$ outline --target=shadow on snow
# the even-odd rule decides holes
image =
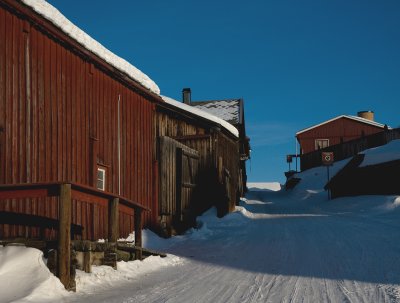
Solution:
[[[400,284],[400,241],[400,226],[396,216],[392,217],[383,214],[366,215],[358,208],[359,212],[351,211],[338,212],[341,202],[335,207],[322,207],[316,203],[307,209],[301,206],[294,208],[290,206],[294,197],[285,192],[251,191],[247,197],[248,201],[238,208],[238,211],[218,220],[211,215],[200,218],[204,224],[199,230],[190,234],[183,240],[172,245],[166,252],[189,258],[195,262],[202,262],[221,267],[274,275],[292,276],[338,280],[353,280],[371,283]],[[281,206],[271,201],[281,201]],[[326,202],[335,203],[340,199]],[[376,205],[372,202],[367,205]]]

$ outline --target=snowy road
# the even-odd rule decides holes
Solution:
[[[396,197],[377,197],[364,201],[347,198],[335,201],[323,201],[321,193],[303,203],[299,200],[299,194],[267,191],[254,191],[249,193],[248,199],[238,211],[220,220],[215,218],[212,211],[201,218],[205,225],[198,231],[167,243],[163,249],[180,258],[175,266],[167,266],[131,281],[122,283],[119,288],[97,290],[95,295],[80,293],[68,298],[68,301],[107,302],[326,302],[400,302],[400,222],[397,211],[381,211],[377,205],[396,202]]]

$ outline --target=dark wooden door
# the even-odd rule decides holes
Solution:
[[[167,222],[172,220],[179,223],[185,221],[185,214],[189,211],[193,197],[193,193],[196,187],[199,168],[199,153],[185,145],[169,137],[159,137],[158,155],[159,163],[159,208],[162,219],[165,217]]]
[[[199,156],[196,151],[187,149],[177,148],[176,151],[176,206],[177,204],[176,213],[176,218],[180,221],[184,221],[184,212],[189,210],[190,206],[193,196],[193,192],[196,187],[197,183],[197,176],[199,168]]]

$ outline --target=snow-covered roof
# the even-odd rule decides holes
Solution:
[[[365,155],[363,161],[358,167],[363,167],[397,160],[400,160],[400,140],[394,140],[385,145],[374,148],[368,149],[360,153]]]
[[[44,0],[20,0],[25,4],[30,7],[36,12],[52,23],[73,39],[90,51],[98,56],[117,69],[126,74],[133,80],[137,82],[154,93],[158,95],[160,94],[160,90],[156,83],[149,78],[148,76],[124,59],[116,55],[99,43],[71,22],[54,7]]]
[[[218,117],[211,114],[200,109],[183,103],[166,96],[161,96],[164,101],[169,104],[186,111],[201,117],[219,124],[220,125],[237,137],[239,136],[239,133],[237,129],[233,125]]]
[[[191,106],[198,108],[218,117],[232,124],[240,124],[240,99],[229,99],[227,100],[221,100],[203,101],[199,101],[191,102]]]
[[[336,117],[318,124],[302,130],[296,133],[296,136],[300,134],[310,130],[326,124],[339,119],[344,118],[345,118],[360,122],[374,126],[382,128],[386,127],[385,126],[385,125],[374,121],[356,116],[348,115],[341,115]],[[388,129],[391,129],[389,126]]]

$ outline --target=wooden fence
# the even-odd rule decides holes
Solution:
[[[84,199],[95,203],[99,201],[106,201],[106,207],[107,219],[103,224],[107,230],[108,234],[108,240],[115,243],[119,237],[119,232],[120,220],[119,215],[121,208],[126,207],[134,211],[135,246],[142,247],[142,211],[148,209],[135,202],[120,196],[75,183],[41,183],[39,184],[22,184],[0,185],[0,203],[3,204],[8,200],[14,201],[20,199],[28,203],[31,198],[46,198],[53,197],[57,200],[58,208],[57,219],[39,217],[32,214],[27,214],[14,209],[1,211],[5,215],[0,217],[4,219],[0,223],[1,224],[31,226],[39,227],[42,230],[50,228],[58,231],[57,237],[58,245],[58,276],[67,289],[70,282],[70,268],[71,240],[74,236],[73,233],[81,231],[88,227],[75,224],[73,224],[72,205],[73,199]],[[92,222],[97,219],[96,213],[92,213],[92,217],[87,222]],[[137,258],[141,259],[141,252],[139,249]],[[10,221],[10,217],[15,219],[15,222]],[[0,235],[3,239],[5,235]]]
[[[300,155],[301,172],[305,170],[322,165],[321,154],[323,152],[333,152],[335,161],[342,160],[353,156],[362,151],[367,149],[384,145],[391,141],[396,139],[400,139],[400,128],[397,128],[384,131],[371,135],[339,144],[330,146],[316,151]]]

